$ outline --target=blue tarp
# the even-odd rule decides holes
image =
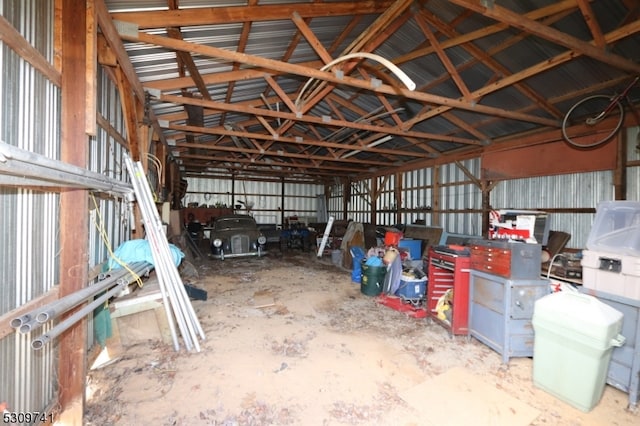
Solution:
[[[115,250],[114,254],[116,258],[125,263],[142,262],[147,262],[155,267],[155,265],[149,241],[145,239],[137,239],[127,241],[122,244]],[[176,267],[179,266],[185,255],[181,250],[174,245],[168,244]],[[108,261],[108,269],[119,269],[121,266],[112,256]]]
[[[355,246],[357,247],[351,247],[350,251],[353,261],[352,278],[352,282],[357,283],[361,283],[362,269],[361,264],[363,259],[365,255],[363,248]]]
[[[376,256],[371,256],[366,260],[365,264],[369,266],[385,266],[383,261],[380,257]]]

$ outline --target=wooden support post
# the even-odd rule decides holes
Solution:
[[[403,186],[403,173],[395,173],[395,179],[394,196],[396,208],[396,223],[398,224],[402,223],[402,204],[403,200],[402,196]]]
[[[86,3],[73,0],[62,0],[61,34],[62,56],[61,105],[61,161],[86,168],[88,140],[85,130],[87,105],[86,94],[86,79],[77,77],[86,75],[87,54],[86,39]],[[88,199],[86,190],[67,190],[60,194],[60,298],[86,287],[88,271],[87,247],[88,241]],[[86,332],[87,322],[84,318],[60,336],[59,345],[59,364],[57,377],[59,381],[59,401],[63,411],[74,405],[74,417],[81,416],[84,409],[84,388],[86,373]],[[71,310],[68,314],[75,312],[77,308]],[[77,421],[82,424],[81,417]]]
[[[372,180],[371,197],[371,212],[370,223],[375,227],[377,224],[377,201],[379,197],[378,182],[378,178],[373,176]]]
[[[283,227],[284,227],[285,223],[285,203],[286,195],[285,182],[285,178],[281,176],[281,213],[280,222]]]
[[[330,203],[332,191],[332,186],[325,183],[324,188],[324,192],[325,204],[327,208],[327,214],[329,217]]]
[[[483,238],[488,238],[489,232],[489,220],[491,208],[490,199],[490,190],[488,189],[490,185],[490,181],[482,181],[481,190],[482,219],[482,234]]]
[[[433,183],[432,198],[431,202],[432,210],[432,226],[439,226],[441,222],[440,217],[440,181],[440,165],[434,165],[432,179]]]
[[[351,180],[347,178],[342,180],[343,190],[343,214],[342,219],[347,221],[348,217],[348,209],[351,202]]]
[[[626,172],[627,168],[626,164],[627,162],[627,132],[624,127],[617,135],[615,139],[617,146],[616,164],[614,172],[614,194],[615,200],[626,200],[627,198]]]

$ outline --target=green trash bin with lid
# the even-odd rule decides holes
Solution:
[[[621,334],[623,314],[619,311],[592,296],[572,291],[561,291],[544,296],[535,302],[532,323],[534,331],[533,374],[533,382],[536,387],[540,388],[584,412],[589,412],[598,404],[603,394],[610,360],[613,347],[623,346],[625,339]]]

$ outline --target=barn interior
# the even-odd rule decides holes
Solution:
[[[640,4],[635,0],[390,0],[349,2],[337,0],[143,0],[25,0],[0,2],[1,91],[0,192],[3,230],[0,246],[0,404],[5,422],[31,424],[466,424],[597,424],[609,420],[621,425],[637,424],[640,387],[640,136]]]

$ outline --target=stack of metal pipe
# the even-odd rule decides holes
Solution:
[[[198,337],[204,340],[205,336],[178,271],[165,234],[162,222],[157,210],[154,199],[141,163],[132,161],[129,157],[125,155],[125,163],[133,184],[134,191],[145,227],[146,237],[149,242],[156,272],[158,279],[165,309],[173,340],[174,347],[177,352],[180,348],[175,328],[174,319],[178,326],[187,350],[194,349],[199,352],[200,348]]]
[[[11,322],[11,326],[25,334],[35,330],[44,324],[55,319],[80,304],[90,301],[87,305],[80,309],[57,324],[48,331],[32,341],[31,345],[33,349],[39,349],[68,329],[84,317],[90,314],[103,303],[123,290],[127,285],[143,276],[148,275],[153,266],[147,262],[135,262],[130,264],[125,268],[110,271],[109,275],[97,283],[70,294],[48,304],[35,309],[19,317],[14,318]]]

